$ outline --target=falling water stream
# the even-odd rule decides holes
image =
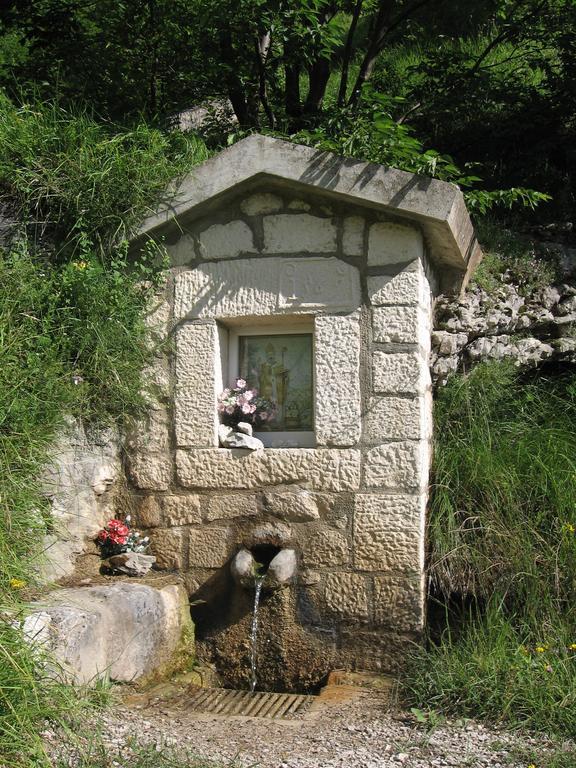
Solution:
[[[261,575],[254,576],[255,586],[254,606],[251,630],[251,676],[250,689],[253,693],[256,687],[257,681],[256,645],[257,641],[258,623],[258,614],[261,591],[265,576]]]

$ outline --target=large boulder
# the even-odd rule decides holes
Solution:
[[[33,604],[33,611],[24,621],[24,632],[29,642],[47,651],[54,663],[52,669],[54,674],[76,684],[94,684],[97,680],[105,678],[121,682],[129,682],[158,675],[178,662],[178,654],[190,652],[193,630],[186,591],[182,585],[176,584],[158,588],[147,585],[118,582],[110,585],[65,589],[50,593],[42,603]]]

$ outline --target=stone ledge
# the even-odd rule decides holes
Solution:
[[[176,452],[177,477],[181,485],[192,488],[248,489],[294,482],[307,482],[315,490],[338,491],[359,489],[361,455],[359,450],[345,449],[314,449],[296,448],[292,449],[267,449],[253,453],[240,449],[200,449],[180,450]]]
[[[31,605],[32,612],[24,622],[24,633],[29,643],[50,653],[62,669],[46,668],[48,673],[73,683],[94,685],[98,680],[107,679],[129,683],[152,676],[173,661],[186,633],[192,636],[193,628],[188,607],[188,598],[183,586],[173,585],[158,589],[142,584],[116,583],[111,585],[60,590],[50,594],[44,601]]]

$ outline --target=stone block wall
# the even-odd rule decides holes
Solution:
[[[191,597],[227,566],[240,547],[264,542],[295,548],[299,559],[295,621],[321,639],[342,667],[395,670],[409,639],[417,639],[423,625],[424,522],[431,438],[431,399],[428,366],[431,307],[434,280],[419,227],[404,220],[393,220],[370,208],[346,205],[290,187],[270,184],[223,199],[207,213],[182,216],[178,228],[166,234],[166,244],[173,265],[165,293],[155,313],[160,329],[172,338],[171,352],[149,372],[159,394],[146,424],[140,426],[128,443],[127,472],[133,494],[135,523],[148,532],[160,567],[183,573]],[[226,333],[257,324],[311,328],[314,337],[315,447],[288,446],[255,452],[218,448],[216,399],[228,382]]]

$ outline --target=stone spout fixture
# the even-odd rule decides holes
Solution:
[[[292,549],[279,549],[267,565],[257,561],[253,551],[243,548],[242,547],[233,559],[231,565],[231,573],[235,582],[246,589],[254,589],[257,575],[264,575],[263,585],[265,589],[276,589],[290,585],[296,577],[297,563],[296,552]]]
[[[227,667],[228,681],[240,680],[246,669],[242,643],[249,637],[256,563],[268,565],[263,588],[275,586],[261,603],[259,685],[289,685],[266,675],[283,658],[294,677],[304,670],[310,683],[331,667],[393,672],[400,668],[410,643],[421,639],[425,612],[424,542],[432,431],[432,392],[429,367],[433,307],[438,295],[458,295],[481,255],[461,191],[452,184],[254,134],[199,165],[166,195],[162,208],[141,223],[130,245],[135,257],[151,238],[163,243],[171,260],[167,278],[148,319],[157,338],[171,337],[170,353],[161,352],[148,374],[159,397],[127,449],[127,493],[132,495],[134,524],[149,535],[156,568],[180,574],[187,586],[197,627],[199,652],[208,660]],[[221,394],[241,379],[253,397],[271,405],[265,419],[246,416],[253,424],[222,425]],[[240,403],[246,415],[253,403]]]

